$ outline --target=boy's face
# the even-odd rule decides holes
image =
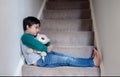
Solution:
[[[31,34],[35,36],[35,34],[36,36],[39,31],[39,24],[33,24],[33,25],[29,27],[28,25],[27,28],[26,32]]]

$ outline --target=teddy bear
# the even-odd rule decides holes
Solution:
[[[44,34],[37,34],[36,39],[39,41],[43,44],[48,44],[46,43],[50,42],[50,39]],[[40,55],[44,61],[44,57],[47,55],[46,51],[38,51],[31,48],[30,47],[27,51],[27,53],[34,53],[32,52],[36,53],[40,54]]]

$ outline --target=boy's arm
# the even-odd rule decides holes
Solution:
[[[25,45],[29,47],[38,51],[47,51],[49,49],[47,47],[36,39],[34,38],[35,37],[30,34],[24,34],[21,39],[24,45]]]

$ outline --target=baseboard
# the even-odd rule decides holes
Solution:
[[[48,0],[43,0],[43,2],[41,6],[40,10],[37,16],[38,19],[42,19],[42,15],[45,5],[47,1]]]
[[[24,63],[24,58],[22,56],[19,62],[16,70],[14,76],[22,76],[22,67]]]
[[[100,45],[98,33],[96,26],[96,22],[94,10],[93,4],[92,1],[94,0],[89,0],[90,3],[91,13],[93,25],[93,29],[95,37],[94,40],[95,38],[94,43],[95,41],[95,46],[97,47],[98,51],[101,51],[102,51],[100,47]],[[101,61],[101,67],[100,65],[101,71],[101,76],[104,76],[105,74],[104,67],[104,63]],[[100,54],[101,59],[102,61],[102,54],[103,53],[99,52]]]

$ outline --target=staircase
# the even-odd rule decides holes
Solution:
[[[45,15],[41,21],[41,26],[40,33],[44,33],[45,34],[50,38],[52,43],[54,46],[54,51],[70,55],[76,57],[88,58],[91,57],[92,52],[94,44],[94,33],[92,30],[92,26],[91,13],[88,0],[48,0],[46,4],[46,7],[43,14]],[[33,66],[23,65],[22,71],[22,75],[25,76],[100,76],[100,69],[96,67],[69,67],[67,66],[63,67],[51,68],[39,67]]]

